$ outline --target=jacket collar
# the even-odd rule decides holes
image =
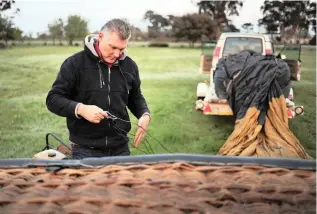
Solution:
[[[90,34],[92,35],[87,35],[85,38],[85,46],[91,54],[98,58],[104,62],[104,61],[101,54],[99,47],[98,36],[97,34]],[[111,65],[118,65],[119,61],[121,61],[125,59],[127,55],[125,50],[118,60],[114,63]]]

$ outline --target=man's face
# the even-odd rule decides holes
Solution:
[[[110,64],[112,64],[122,55],[124,50],[127,46],[128,40],[121,40],[117,32],[109,32],[105,33],[101,32],[99,34],[99,48],[102,55],[104,61]]]

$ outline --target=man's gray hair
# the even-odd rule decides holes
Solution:
[[[121,40],[126,40],[130,39],[131,35],[131,28],[129,24],[125,20],[121,19],[113,19],[109,21],[101,28],[100,32],[114,32],[118,33],[119,36]]]

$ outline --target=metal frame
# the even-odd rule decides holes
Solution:
[[[316,171],[316,160],[299,159],[281,158],[266,158],[254,157],[232,156],[209,155],[195,154],[161,154],[159,155],[151,155],[129,156],[119,156],[99,158],[88,158],[80,160],[46,160],[26,158],[27,159],[0,159],[0,168],[19,168],[42,167],[50,168],[51,167],[59,169],[68,168],[97,168],[109,165],[124,165],[147,164],[168,163],[172,163],[182,161],[190,164],[197,165],[222,166],[257,166],[274,167],[292,169],[300,169]]]
[[[56,148],[52,147],[49,143],[49,136],[51,136],[61,143],[63,145],[68,149],[71,151],[72,149],[62,140],[57,136],[51,133],[47,133],[46,136],[46,145],[41,151],[47,150],[50,149],[55,149],[56,151]]]

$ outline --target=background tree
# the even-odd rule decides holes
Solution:
[[[7,10],[12,9],[13,4],[15,4],[15,1],[13,0],[0,0],[0,12],[3,11]],[[16,12],[21,11],[18,9],[16,9]]]
[[[13,17],[10,17],[2,15],[2,12],[8,10],[12,9],[13,4],[15,4],[15,1],[13,0],[0,0],[0,40],[4,40],[5,42],[5,46],[7,46],[8,42],[8,40],[10,40],[14,38],[14,24],[12,20]],[[16,9],[16,12],[20,11],[18,10],[20,9]]]
[[[6,47],[7,45],[9,40],[15,39],[14,38],[14,25],[11,18],[3,16],[0,13],[0,40],[4,40],[5,42]]]
[[[227,26],[225,25],[226,26],[222,26],[222,32],[239,32],[241,31],[237,28],[236,27],[236,26],[231,23]]]
[[[185,40],[190,42],[190,46],[193,46],[195,42],[200,41],[204,39],[216,39],[215,30],[217,24],[213,21],[210,20],[210,16],[206,14],[200,14],[197,13],[193,14],[189,14],[179,17],[170,17],[172,25],[172,35],[178,40]]]
[[[316,2],[311,2],[308,7],[307,9],[307,13],[308,19],[312,28],[312,29],[314,32],[316,36]]]
[[[63,42],[61,42],[63,35],[63,26],[64,28],[62,19],[57,19],[59,20],[55,20],[52,24],[49,24],[48,26],[51,38],[53,39],[53,45],[55,45],[55,39],[58,38],[59,38],[60,45]]]
[[[218,38],[223,30],[224,26],[225,27],[230,30],[231,21],[228,17],[233,16],[239,16],[239,14],[238,9],[242,7],[244,2],[240,1],[201,1],[197,3],[197,5],[199,9],[199,13],[204,13],[209,15],[217,24],[217,29],[216,33],[217,37]]]
[[[23,32],[23,31],[17,27],[15,27],[13,31],[13,39],[17,41],[20,41],[22,44],[23,40],[23,34],[22,36]]]
[[[148,27],[148,37],[151,38],[157,38],[161,36],[166,32],[168,26],[169,28],[170,24],[170,23],[168,18],[161,16],[163,15],[158,14],[151,10],[147,10],[145,14],[143,19],[149,21],[150,23],[150,25]]]
[[[69,45],[73,45],[73,43],[74,39],[79,38],[83,39],[84,36],[88,34],[88,29],[87,25],[88,25],[87,21],[77,15],[71,15],[73,16],[69,16],[67,22],[66,26],[64,27],[65,35],[68,40]]]
[[[264,25],[268,33],[273,34],[279,33],[282,38],[284,37],[285,31],[288,28],[292,28],[294,32],[294,38],[299,39],[304,34],[300,33],[308,30],[310,25],[313,25],[316,19],[316,4],[312,3],[308,1],[270,1],[266,0],[262,6],[261,5],[261,10],[263,14],[263,18],[259,20],[259,25]]]
[[[293,37],[295,33],[295,30],[291,28],[287,28],[284,33],[284,35],[283,39],[286,40],[291,40]]]
[[[302,32],[304,32],[308,30],[310,25],[308,17],[308,13],[309,1],[293,1],[295,2],[284,1],[285,9],[285,13],[286,19],[284,25],[286,29],[287,27],[292,28],[295,32],[294,36],[296,40],[301,39],[302,37]]]
[[[136,41],[145,40],[145,36],[146,37],[143,32],[142,32],[140,28],[136,27],[131,25],[131,41]]]
[[[39,33],[38,31],[37,35],[37,39],[45,41],[49,38],[49,35],[45,33]]]
[[[311,45],[316,45],[316,2],[312,2],[309,6],[308,11],[308,16],[311,27],[315,34],[311,39],[309,43]]]
[[[283,3],[280,1],[264,1],[264,3],[261,7],[260,10],[261,10],[263,14],[263,18],[258,21],[260,26],[264,26],[267,32],[268,33],[272,35],[275,34],[279,31],[282,26],[281,27],[281,23],[283,19],[282,15],[279,11],[283,9]]]

